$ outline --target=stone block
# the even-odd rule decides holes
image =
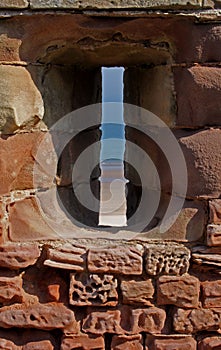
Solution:
[[[183,0],[159,0],[157,1],[149,0],[144,3],[139,0],[138,1],[132,0],[125,0],[121,1],[117,0],[112,1],[108,0],[102,1],[102,3],[97,0],[95,1],[89,0],[82,2],[81,1],[65,0],[59,1],[61,0],[31,0],[30,3],[32,9],[46,9],[50,8],[59,9],[107,9],[114,8],[118,9],[137,8],[151,8],[149,9],[156,8],[164,9],[173,8],[177,9],[194,8],[201,8],[201,1],[197,0],[189,0],[191,1]]]
[[[78,274],[71,274],[70,286],[69,295],[70,304],[77,306],[85,306],[89,305],[98,306],[116,306],[118,301],[117,284],[117,279],[112,275],[108,275],[106,274],[102,275],[82,273]]]
[[[13,329],[7,330],[3,330],[3,328],[0,332],[0,348],[6,350],[42,350],[40,349],[49,350],[58,350],[57,343],[54,338],[50,333],[44,331],[32,330],[19,330],[19,332],[12,330]]]
[[[141,245],[133,246],[126,246],[116,247],[102,248],[93,248],[89,249],[88,256],[88,268],[90,272],[101,273],[112,273],[130,275],[138,275],[142,274],[142,261],[143,261],[142,257],[143,249]]]
[[[31,129],[37,125],[43,117],[44,109],[42,97],[39,91],[35,85],[30,74],[26,68],[7,65],[0,65],[0,74],[1,78],[0,85],[0,131],[6,134],[11,134],[17,130]]]
[[[61,346],[61,350],[75,350],[82,349],[88,350],[86,349],[95,350],[105,350],[105,346],[104,339],[102,336],[95,336],[88,334],[81,334],[75,335],[69,334],[71,335],[64,335],[62,338]]]
[[[190,253],[189,249],[181,245],[174,243],[163,243],[155,244],[151,243],[145,245],[145,269],[148,274],[154,276],[162,274],[169,275],[181,275],[187,272],[189,268]]]
[[[213,224],[221,224],[221,200],[219,199],[216,199],[209,201],[209,215],[210,223]]]
[[[107,310],[105,311],[96,311],[89,313],[83,323],[83,324],[82,328],[84,332],[89,333],[100,335],[102,335],[105,333],[115,333],[119,334],[123,333],[123,331],[120,325],[121,319],[121,317],[120,310]]]
[[[207,245],[213,247],[217,246],[221,246],[221,225],[209,224],[207,227]]]
[[[197,308],[199,304],[199,300],[200,284],[198,279],[192,276],[186,274],[181,276],[161,276],[158,281],[157,292],[157,305],[174,305],[179,307],[188,308]]]
[[[85,270],[86,266],[86,248],[82,247],[75,246],[69,243],[65,243],[67,244],[63,244],[61,247],[53,248],[48,248],[46,252],[47,256],[46,260],[44,261],[44,265],[60,269],[64,269],[77,271],[81,271]]]
[[[123,297],[123,304],[140,305],[152,306],[152,302],[154,291],[153,283],[151,279],[131,278],[133,279],[122,279],[120,285],[121,292]]]
[[[9,1],[5,0],[1,0],[0,7],[0,8],[9,9],[18,9],[27,8],[29,4],[28,0],[11,0]]]
[[[197,348],[197,344],[194,338],[193,338],[189,336],[184,336],[175,334],[172,335],[162,335],[152,336],[148,335],[146,339],[146,345],[145,350],[174,350],[172,349],[181,350],[196,350]]]
[[[1,273],[0,278],[0,302],[4,305],[17,302],[18,303],[23,301],[24,292],[22,286],[22,279],[21,275],[17,276],[13,274],[7,273]]]
[[[175,332],[180,333],[187,334],[199,332],[204,331],[217,331],[220,329],[221,315],[221,309],[197,309],[189,310],[181,309],[177,309],[174,314],[173,321],[173,325]]]
[[[51,303],[47,303],[45,304],[34,304],[29,306],[24,304],[16,304],[9,306],[5,306],[0,309],[0,326],[3,328],[11,328],[15,327],[20,328],[33,328],[45,330],[60,329],[71,329],[72,331],[77,333],[79,330],[78,325],[75,319],[74,314],[71,310],[67,309],[63,304]]]
[[[114,335],[112,339],[111,346],[111,350],[125,350],[123,349],[132,350],[143,350],[142,340],[142,336],[141,334],[138,334],[134,335],[127,336],[123,335]]]
[[[219,350],[217,349],[221,348],[221,337],[217,336],[209,336],[211,337],[206,337],[198,342],[198,350]]]
[[[221,280],[217,280],[213,281],[205,281],[201,283],[202,292],[203,306],[203,307],[208,308],[220,308],[221,306]]]
[[[47,167],[45,164],[39,163],[38,149],[41,143],[44,142],[46,133],[36,132],[34,133],[29,133],[19,134],[8,137],[2,136],[0,139],[0,155],[1,159],[0,170],[0,195],[9,194],[10,191],[38,188],[44,188],[51,187],[54,181],[56,164],[56,158],[53,144],[49,135],[47,146],[47,158],[43,161],[48,163]]]
[[[176,125],[183,127],[192,127],[220,125],[221,91],[220,92],[221,82],[221,69],[217,67],[204,67],[194,66],[190,68],[175,68],[174,71],[175,88],[177,95],[177,99],[178,115]],[[217,100],[217,104],[213,102]]]
[[[36,263],[37,260],[40,255],[40,251],[37,244],[33,243],[28,243],[22,244],[20,243],[16,244],[12,243],[7,243],[9,244],[1,245],[0,248],[0,267],[9,269],[14,270],[25,268]]]

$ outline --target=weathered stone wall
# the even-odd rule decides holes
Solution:
[[[221,2],[209,0],[114,1],[30,0],[0,0],[0,234],[0,349],[30,349],[170,350],[198,350],[221,349],[221,171]],[[98,127],[83,131],[69,144],[60,160],[56,179],[40,163],[41,175],[34,183],[33,174],[39,146],[49,129],[57,120],[73,110],[101,100],[101,78],[99,68],[103,65],[125,65],[125,102],[141,106],[155,113],[171,128],[183,151],[188,171],[188,187],[184,206],[174,225],[160,237],[155,224],[162,218],[171,188],[171,178],[165,171],[166,164],[162,156],[142,134],[131,128],[126,129],[126,138],[139,145],[145,150],[150,152],[161,175],[162,185],[161,202],[151,227],[147,227],[139,240],[126,241],[127,231],[122,232],[121,239],[115,241],[106,231],[97,230],[97,216],[76,207],[70,187],[72,179],[70,166],[84,149],[99,140],[100,134]],[[42,207],[39,198],[46,196],[56,186],[69,206],[71,213],[91,226],[90,237],[86,239],[86,231],[75,225],[72,236],[57,231],[44,220],[44,210],[53,217],[54,207],[48,200],[46,207]],[[131,181],[131,207],[127,209],[133,211],[141,188],[136,173],[126,166],[126,174]],[[59,143],[60,135],[50,134],[46,146],[48,165],[53,168],[56,164],[54,148],[55,140]],[[99,170],[95,169],[92,186],[95,194],[99,193],[98,182]],[[75,185],[80,187],[84,178]],[[134,125],[142,122],[137,118]],[[98,115],[97,126],[101,122]]]

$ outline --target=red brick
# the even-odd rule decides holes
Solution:
[[[134,335],[127,336],[123,335],[117,335],[113,336],[111,344],[111,350],[126,350],[124,349],[131,350],[143,350],[142,339],[142,335],[138,334]]]
[[[221,224],[221,200],[219,199],[216,199],[209,201],[209,207],[210,223],[213,224]]]
[[[198,350],[217,350],[221,348],[221,337],[217,336],[213,336],[211,337],[207,337],[199,341],[198,346]]]
[[[31,133],[19,134],[12,136],[0,138],[0,156],[1,160],[0,165],[0,194],[7,194],[13,190],[31,189],[35,187],[49,187],[53,184],[54,177],[47,174],[47,171],[43,172],[42,167],[40,169],[41,164],[34,168],[34,162],[38,148],[46,133],[34,132],[36,133]],[[37,182],[34,187],[33,176],[33,171],[39,172],[39,168],[41,171],[37,179]],[[47,150],[48,156],[52,157],[50,147],[54,147],[51,144]],[[51,165],[52,169],[56,165],[52,163]]]
[[[203,331],[215,331],[219,330],[220,326],[221,314],[221,309],[195,309],[191,310],[177,309],[174,315],[173,322],[174,330],[178,333],[188,334]]]
[[[206,308],[217,308],[221,307],[221,280],[217,280],[213,281],[206,281],[201,283],[202,293],[203,302],[203,306]]]
[[[22,244],[18,243],[17,244],[13,243],[10,243],[0,246],[0,267],[8,268],[13,270],[13,269],[17,270],[15,269],[25,268],[31,265],[35,264],[35,263],[40,255],[40,251],[37,244],[31,243]]]
[[[101,336],[96,337],[96,336],[86,334],[70,335],[72,334],[63,336],[61,346],[61,350],[72,350],[76,349],[76,350],[80,349],[85,350],[105,350],[105,347],[104,338]]]
[[[88,258],[88,268],[90,272],[103,273],[113,273],[129,275],[131,274],[136,275],[140,275],[142,272],[142,248],[137,248],[132,246],[110,247],[108,248],[93,248],[89,249]]]
[[[193,308],[198,307],[199,301],[200,284],[198,279],[192,276],[186,274],[181,276],[161,276],[158,281],[157,292],[157,305],[174,305],[180,307],[189,308]]]
[[[203,67],[196,66],[189,68],[174,68],[175,86],[177,94],[178,116],[177,125],[182,126],[195,127],[212,125],[210,126],[220,125],[221,94],[220,88],[221,86],[221,68],[215,67]]]
[[[41,205],[39,200],[35,197],[30,197],[13,203],[8,207],[10,224],[9,222],[9,237],[11,241],[35,241],[43,239],[58,239],[57,233],[49,226],[44,217],[41,209]]]
[[[221,225],[209,224],[207,227],[207,245],[212,247],[221,246]]]
[[[142,305],[150,306],[152,305],[151,300],[153,299],[154,289],[153,284],[151,279],[147,279],[145,280],[138,278],[135,278],[131,279],[125,279],[121,280],[120,287],[122,293],[123,299],[123,304]]]
[[[11,329],[9,330],[0,330],[0,349],[9,350],[46,350],[52,350],[57,349],[56,342],[52,335],[47,332],[43,331],[33,330],[23,330],[15,331]]]
[[[191,337],[187,336],[176,335],[172,335],[164,336],[166,335],[158,336],[150,336],[148,335],[146,339],[146,345],[145,349],[148,350],[196,350],[197,348],[197,344],[195,340]]]
[[[20,328],[33,328],[45,330],[60,329],[70,329],[74,332],[78,332],[78,325],[75,320],[74,313],[70,310],[66,308],[63,304],[49,303],[44,304],[34,304],[29,306],[21,304],[16,304],[9,306],[5,306],[0,309],[0,327],[5,328],[11,328],[15,327]]]
[[[143,332],[154,333],[160,333],[163,329],[166,317],[165,311],[161,309],[154,307],[139,309],[137,308],[135,309],[125,306],[117,310],[110,310],[98,312],[94,311],[89,314],[84,321],[83,326],[83,330],[90,333],[97,334],[111,333],[124,334],[135,334]]]

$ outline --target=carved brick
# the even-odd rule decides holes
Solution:
[[[86,259],[86,249],[82,247],[78,247],[68,243],[61,246],[63,247],[57,248],[49,248],[47,251],[47,258],[44,262],[44,266],[45,265],[56,268],[79,271],[83,271],[85,269]]]
[[[88,258],[88,268],[90,272],[101,273],[112,273],[130,275],[128,274],[138,275],[142,273],[142,262],[143,264],[142,253],[143,251],[142,246],[135,246],[137,247],[129,246],[123,246],[121,247],[97,248],[93,248],[89,249]]]
[[[181,276],[162,276],[159,278],[157,292],[157,301],[158,305],[166,305],[170,304],[175,305],[179,307],[190,308],[198,307],[199,302],[199,298],[200,284],[198,279],[193,276],[187,275]]]
[[[216,331],[220,329],[221,315],[221,309],[197,309],[191,310],[177,309],[174,315],[173,323],[174,329],[176,332],[185,334],[194,333],[201,331]]]
[[[89,334],[85,334],[71,335],[72,334],[63,336],[61,346],[61,350],[77,350],[82,349],[89,350],[104,350],[105,348],[104,338],[101,336],[97,337]]]
[[[101,275],[81,273],[82,274],[71,274],[70,290],[69,294],[70,300],[70,304],[75,305],[82,306],[86,305],[103,306],[107,305],[112,306],[116,306],[118,299],[118,294],[116,289],[117,287],[117,280],[114,276],[110,275]]]
[[[189,267],[190,251],[184,246],[173,243],[171,244],[150,244],[146,245],[145,268],[147,273],[151,275],[167,274],[170,275],[181,275],[187,272]]]
[[[107,310],[105,311],[97,312],[93,312],[89,313],[83,323],[83,328],[82,326],[83,331],[88,332],[94,334],[99,334],[103,335],[105,333],[115,333],[120,334],[124,332],[120,326],[120,322],[121,318],[120,310]]]
[[[111,350],[126,350],[124,349],[131,350],[143,350],[142,339],[142,335],[138,334],[134,335],[127,336],[123,335],[117,335],[113,336],[111,344]]]
[[[126,304],[134,304],[132,305],[140,304],[148,306],[152,305],[151,301],[153,297],[154,291],[152,280],[150,279],[143,280],[138,278],[134,278],[132,279],[125,279],[121,281],[120,286],[123,297],[123,303]]]

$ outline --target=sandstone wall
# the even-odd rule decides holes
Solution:
[[[0,349],[32,349],[169,350],[198,350],[221,349],[221,171],[221,2],[209,0],[109,1],[87,0],[0,0],[0,256]],[[59,163],[57,176],[53,177],[48,169],[56,166],[56,147],[62,134],[48,134],[48,130],[57,120],[73,110],[101,100],[101,77],[99,67],[103,65],[125,65],[125,102],[139,105],[155,113],[171,128],[181,147],[187,164],[188,186],[183,208],[177,220],[169,230],[160,236],[155,224],[163,217],[171,191],[171,178],[165,171],[166,161],[143,134],[131,128],[126,129],[126,138],[150,152],[161,175],[162,185],[161,202],[151,227],[146,227],[143,236],[133,240],[127,240],[127,230],[123,231],[120,239],[114,239],[113,234],[97,229],[97,215],[76,204],[71,188],[71,166],[85,148],[100,139],[99,114],[93,127],[82,131],[65,149]],[[57,187],[71,214],[81,221],[86,221],[90,232],[77,226],[72,227],[72,235],[56,231],[53,225],[55,208],[48,198],[50,191]],[[140,193],[140,183],[136,173],[126,165],[126,175],[131,179],[130,198],[127,212],[134,212]],[[46,161],[43,165],[37,157],[39,147],[46,134],[50,136],[45,141]],[[92,189],[99,196],[99,169],[95,168],[92,178]],[[44,217],[48,212],[53,220],[51,226]],[[77,188],[87,181],[86,177],[75,184]],[[40,174],[34,182],[33,174]],[[135,119],[134,125],[141,123]]]

